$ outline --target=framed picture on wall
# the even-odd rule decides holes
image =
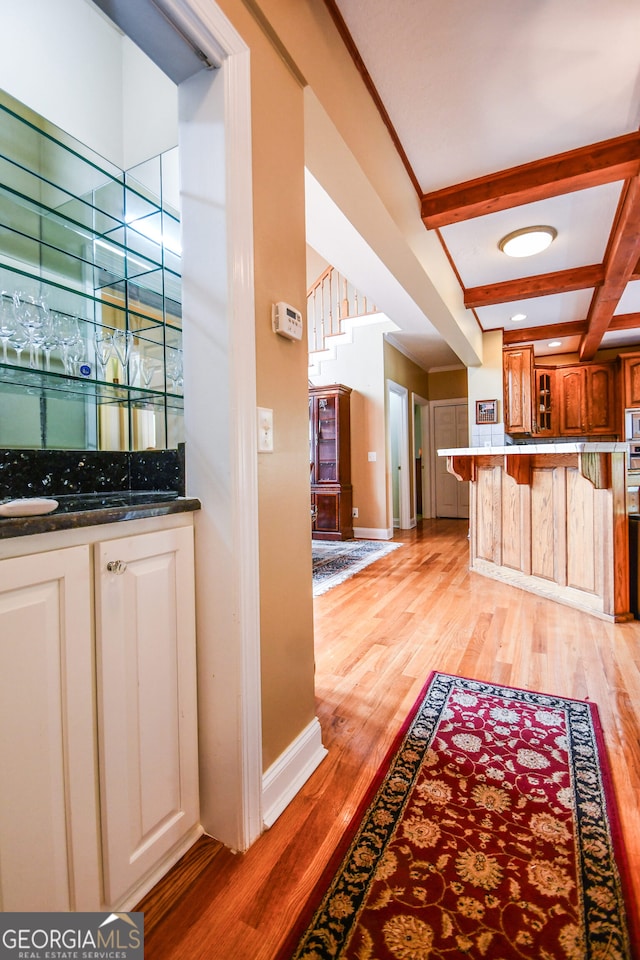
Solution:
[[[491,400],[476,401],[476,424],[498,423],[498,402],[497,399]]]

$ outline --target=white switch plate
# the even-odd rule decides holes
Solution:
[[[376,452],[368,452],[368,460],[369,462],[373,462],[377,461],[377,456]]]
[[[273,435],[273,410],[268,408],[258,407],[257,410],[258,432],[258,452],[265,453],[272,453],[274,448]]]

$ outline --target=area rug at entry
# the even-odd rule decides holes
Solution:
[[[345,581],[375,561],[401,546],[401,544],[382,541],[354,540],[344,541],[313,541],[312,546],[313,570],[313,596],[317,597],[333,587]]]
[[[623,896],[628,880],[597,714],[594,705],[435,673],[431,677],[351,828],[348,849],[331,862],[300,925],[286,944],[279,960],[410,960],[465,957],[492,960],[605,960],[630,960],[633,956],[635,914]]]

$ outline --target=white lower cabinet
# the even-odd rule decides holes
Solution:
[[[51,911],[91,910],[101,899],[98,817],[96,800],[97,768],[95,729],[94,665],[90,547],[80,546],[1,561],[0,569],[0,911],[46,910]]]
[[[131,908],[199,835],[194,604],[193,527],[177,526],[120,538],[106,540],[0,559],[0,911],[84,911]]]
[[[118,904],[198,822],[197,736],[193,553],[192,530],[184,528],[96,544],[96,591],[98,722],[105,893],[108,904]]]

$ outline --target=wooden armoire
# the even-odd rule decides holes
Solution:
[[[329,387],[309,387],[309,417],[312,535],[314,539],[333,540],[344,540],[353,538],[350,433],[350,402],[351,388],[337,384]]]

